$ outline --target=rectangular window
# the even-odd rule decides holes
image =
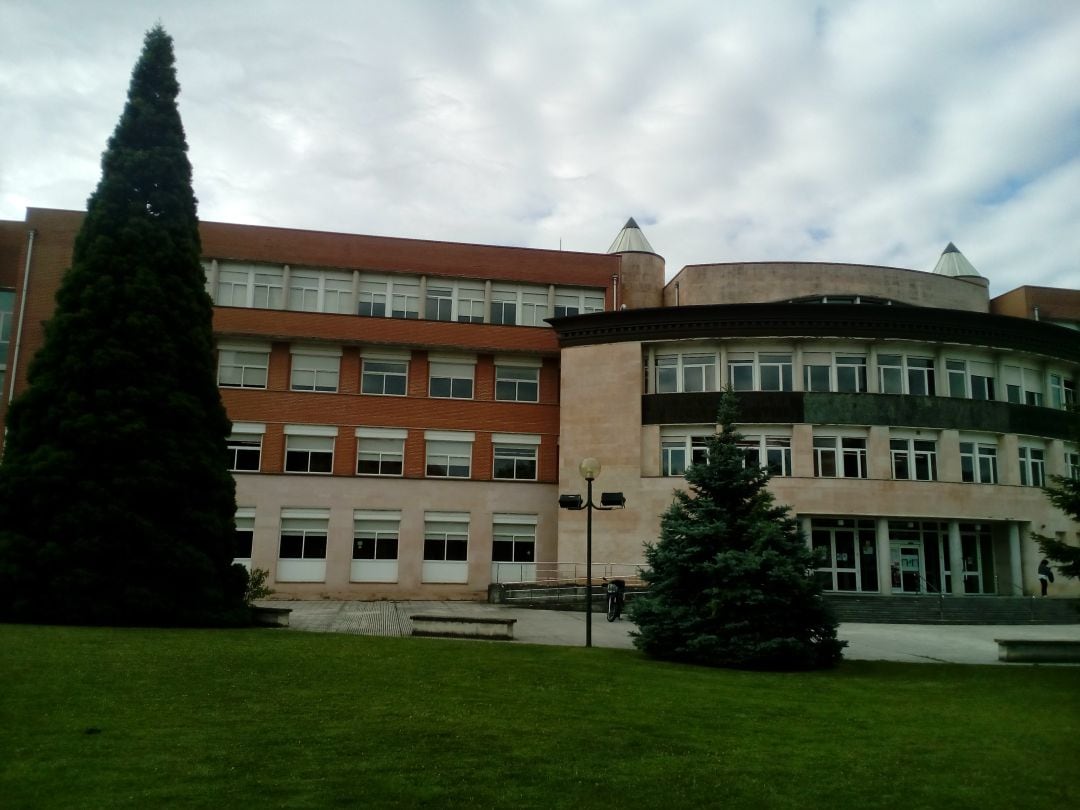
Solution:
[[[357,428],[357,474],[369,476],[401,476],[403,472],[403,462],[404,448],[407,431],[403,429]]]
[[[862,356],[836,355],[837,391],[845,393],[863,393],[867,391],[867,381],[866,358]]]
[[[425,318],[430,320],[453,321],[453,286],[437,286],[429,282],[426,295]]]
[[[385,561],[398,559],[400,512],[387,511],[382,513],[374,512],[354,512],[354,538],[352,560]]]
[[[496,515],[493,524],[492,561],[510,563],[533,563],[535,559],[536,529],[536,516],[522,515]]]
[[[1066,450],[1065,455],[1065,476],[1074,480],[1080,480],[1080,452],[1070,450]]]
[[[241,507],[237,509],[235,515],[234,561],[250,561],[252,554],[255,513],[254,508]]]
[[[967,375],[967,366],[966,361],[958,359],[946,359],[946,366],[950,397],[959,398],[968,398]]]
[[[683,385],[682,390],[686,392],[697,392],[712,391],[716,390],[715,379],[716,358],[714,354],[687,354],[681,356],[683,376]]]
[[[237,265],[219,262],[218,285],[216,292],[215,303],[220,306],[249,307],[275,309],[282,309],[284,302],[283,268],[279,267]]]
[[[934,362],[932,358],[908,357],[907,362],[908,393],[912,395],[935,396],[935,379]]]
[[[391,279],[391,316],[395,318],[408,319],[417,319],[419,315],[419,282]]]
[[[364,316],[383,317],[387,316],[387,296],[388,282],[376,280],[361,280],[358,303],[358,315]]]
[[[969,380],[971,391],[971,398],[975,400],[990,401],[995,400],[995,391],[994,382],[995,372],[993,363],[972,360],[969,364]]]
[[[468,549],[470,518],[469,513],[443,513],[427,512],[425,517],[423,560],[421,578],[423,582],[467,583],[468,579]]]
[[[893,477],[899,480],[910,480],[937,481],[936,452],[936,441],[911,438],[890,439]]]
[[[523,290],[521,294],[520,315],[520,325],[531,326],[545,326],[544,320],[548,317],[548,296],[546,291],[527,291]]]
[[[866,439],[854,437],[823,437],[815,436],[813,440],[815,477],[867,478],[867,456]]]
[[[291,473],[332,474],[336,428],[313,426],[294,426],[285,426],[286,440],[285,471]]]
[[[759,359],[761,386],[761,391],[792,391],[792,356],[788,354],[760,354]]]
[[[602,290],[584,291],[567,288],[557,288],[555,294],[554,317],[562,317],[604,311],[605,296]]]
[[[473,399],[473,389],[474,365],[444,362],[430,362],[429,367],[429,396],[435,398],[446,398]]]
[[[469,478],[471,474],[471,463],[474,434],[461,432],[428,431],[425,435],[426,441],[426,477],[449,478]]]
[[[538,402],[539,375],[540,369],[532,367],[509,366],[496,364],[495,369],[495,400],[500,401],[523,402]]]
[[[791,476],[791,437],[781,436],[757,435],[745,435],[738,445],[744,450],[746,466],[758,466],[766,469],[772,476]]]
[[[400,396],[405,396],[407,392],[407,384],[408,362],[403,360],[381,360],[364,358],[362,366],[361,392],[365,394]]]
[[[260,471],[262,436],[265,429],[263,425],[248,423],[234,423],[227,445],[229,470],[240,472],[256,472]]]
[[[903,360],[901,355],[879,354],[877,360],[879,379],[880,392],[884,394],[904,394],[903,384],[904,380]]]
[[[283,509],[281,515],[278,562],[276,578],[280,582],[325,582],[325,569],[329,516],[329,509]]]
[[[537,480],[537,459],[538,449],[535,444],[519,444],[507,443],[493,439],[494,443],[493,456],[493,478],[497,480],[522,480],[533,481]]]
[[[289,310],[298,311],[315,312],[319,311],[319,292],[320,280],[318,275],[297,272],[293,271],[290,278],[289,299]]]
[[[0,369],[6,368],[6,362],[12,330],[14,299],[14,290],[0,290]]]
[[[292,355],[292,362],[290,386],[293,391],[338,392],[340,357],[335,354],[321,352],[313,353],[296,350]]]
[[[708,456],[708,443],[710,435],[702,433],[691,435],[672,433],[661,437],[661,474],[665,476],[683,476],[688,466],[692,464],[706,463]]]
[[[457,293],[456,321],[466,323],[484,323],[484,286],[473,286],[465,284],[458,284]]]
[[[219,348],[219,359],[218,384],[223,387],[254,388],[265,389],[267,385],[268,370],[270,353],[268,349],[254,349],[246,350],[226,348]]]
[[[962,481],[972,483],[997,484],[997,451],[996,444],[974,441],[960,441],[960,448]]]
[[[729,353],[728,363],[729,369],[729,384],[732,391],[750,391],[755,390],[754,375],[754,353],[741,353]]]
[[[1070,409],[1076,403],[1075,386],[1073,380],[1067,378],[1060,374],[1050,374],[1050,385],[1051,407],[1058,409]],[[0,360],[4,355],[0,353]]]
[[[1018,448],[1019,460],[1020,482],[1022,486],[1042,487],[1045,483],[1045,453],[1044,449],[1026,445],[1022,445]]]
[[[491,316],[489,321],[493,324],[510,325],[517,325],[517,290],[513,288],[493,286],[492,291]]]
[[[1007,398],[1010,403],[1040,406],[1043,404],[1043,396],[1040,375],[1036,369],[1016,366],[1006,366],[1004,370]]]
[[[678,391],[678,375],[679,355],[657,355],[656,360],[656,393],[673,393]]]
[[[825,352],[805,352],[802,359],[804,375],[804,390],[816,392],[827,392],[832,390],[832,354]]]

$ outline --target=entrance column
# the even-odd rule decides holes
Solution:
[[[1011,520],[1008,524],[1008,535],[1010,562],[1010,596],[1023,596],[1023,579],[1021,567],[1020,534],[1019,524]]]
[[[876,529],[876,546],[878,565],[878,576],[880,592],[883,596],[892,594],[891,557],[891,546],[889,536],[888,520],[884,518],[878,518],[875,523]]]
[[[958,521],[950,520],[948,526],[948,536],[951,583],[951,591],[952,595],[960,596],[964,595],[964,566],[961,541]]]

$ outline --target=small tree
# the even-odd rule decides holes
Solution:
[[[171,39],[159,25],[150,31],[132,75],[126,107],[102,157],[102,176],[75,242],[72,265],[62,281],[43,345],[29,368],[29,388],[11,405],[0,482],[0,617],[23,621],[105,624],[212,624],[244,620],[245,572],[232,564],[235,504],[233,480],[227,469],[225,441],[231,429],[216,385],[211,304],[205,288],[191,167],[176,99],[178,90]]]
[[[1060,573],[1071,578],[1080,578],[1080,547],[1071,545],[1055,538],[1036,534],[1035,538],[1043,555],[1056,563]],[[1054,505],[1080,524],[1080,479],[1052,476],[1051,484],[1044,488],[1047,496]]]
[[[648,592],[631,604],[630,613],[637,626],[634,644],[652,657],[707,665],[762,669],[804,669],[826,667],[838,662],[846,643],[836,638],[837,626],[814,578],[814,558],[787,507],[776,505],[766,486],[770,476],[762,468],[746,464],[733,423],[736,415],[735,395],[725,394],[718,416],[722,431],[709,441],[707,462],[690,466],[685,473],[690,492],[676,490],[674,502],[662,517],[660,540],[646,546]]]

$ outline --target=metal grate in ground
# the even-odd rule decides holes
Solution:
[[[411,624],[394,602],[360,602],[356,603],[347,603],[330,628],[331,632],[338,632],[374,636],[403,636],[411,634]]]

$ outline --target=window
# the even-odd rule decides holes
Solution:
[[[831,352],[804,352],[802,357],[804,390],[815,392],[837,391],[847,393],[860,393],[867,391],[866,378],[866,360],[864,356],[835,354]]]
[[[1032,368],[1016,366],[1005,366],[1004,373],[1007,399],[1009,403],[1041,406],[1043,403],[1043,396],[1041,388],[1039,371]]]
[[[759,359],[761,391],[792,391],[792,356],[788,354],[760,354]]]
[[[556,288],[555,297],[554,317],[560,317],[604,311],[605,297],[604,291],[599,289],[587,290],[582,290],[570,288]]]
[[[866,358],[862,356],[846,355],[836,355],[837,391],[845,393],[862,393],[867,391],[867,381]]]
[[[949,391],[949,396],[956,398],[968,398],[967,375],[967,366],[966,361],[955,359],[947,359],[946,363]]]
[[[500,401],[525,402],[538,402],[539,377],[540,367],[527,367],[501,364],[496,360],[495,371],[495,400]]]
[[[469,432],[447,431],[425,431],[426,447],[426,475],[430,477],[453,478],[469,478],[471,474],[471,462],[472,450],[475,434]]]
[[[304,348],[294,347],[292,351],[291,390],[298,391],[337,392],[339,379],[340,351],[329,350],[317,348]]]
[[[537,480],[537,460],[540,437],[535,435],[521,434],[494,434],[492,438],[493,446],[493,478],[497,480],[522,480],[533,481]]]
[[[878,584],[875,525],[873,521],[863,520],[816,518],[811,522],[811,543],[822,564],[816,570],[816,576],[824,591],[851,591],[874,592],[879,590]]]
[[[318,312],[319,285],[319,276],[312,274],[308,274],[295,271],[291,273],[289,292],[289,310],[314,312]]]
[[[907,357],[908,393],[912,395],[929,396],[935,396],[935,379],[934,360],[930,358]]]
[[[261,424],[247,423],[233,423],[232,432],[227,442],[228,462],[230,471],[248,472],[256,472],[260,471],[262,437],[265,431],[265,426]]]
[[[1045,452],[1043,448],[1026,445],[1022,445],[1018,447],[1020,482],[1022,486],[1042,487],[1045,483]]]
[[[803,356],[804,386],[805,391],[825,392],[833,390],[832,379],[832,353],[812,352],[805,352]]]
[[[493,285],[492,292],[491,315],[490,320],[491,324],[512,325],[517,324],[517,306],[518,292],[516,288],[498,285]]]
[[[308,425],[285,425],[286,440],[285,471],[295,473],[330,474],[333,470],[334,443],[338,428]]]
[[[234,551],[234,562],[246,563],[249,565],[252,554],[255,512],[254,508],[244,507],[236,509],[235,518]]]
[[[906,394],[924,396],[935,396],[935,367],[933,358],[909,356],[898,354],[879,354],[877,358],[880,392],[884,394]]]
[[[729,384],[732,391],[750,391],[755,390],[754,377],[754,353],[740,353],[729,353],[728,363],[729,369]]]
[[[975,483],[994,484],[998,481],[997,466],[997,451],[996,444],[990,441],[962,440],[960,444],[961,474],[963,482]]]
[[[520,514],[495,514],[493,518],[492,535],[492,573],[491,578],[493,582],[513,582],[536,581],[535,553],[537,516]]]
[[[361,279],[358,301],[358,314],[362,316],[385,317],[387,313],[388,282],[384,280]]]
[[[903,360],[901,355],[884,354],[878,355],[877,362],[879,377],[880,392],[884,394],[903,394]]]
[[[666,476],[683,476],[687,467],[691,464],[698,464],[707,461],[708,442],[714,431],[713,426],[701,426],[696,428],[663,429],[661,436],[661,475]]]
[[[396,396],[405,396],[407,392],[408,361],[403,359],[381,359],[365,357],[362,362],[361,392],[365,394]]]
[[[755,435],[751,434],[743,436],[739,444],[745,455],[745,466],[756,466],[765,468],[772,476],[791,476],[791,439],[787,436],[763,435]]]
[[[936,441],[931,439],[901,438],[892,438],[890,443],[893,477],[900,480],[937,481],[936,453]]]
[[[728,357],[729,375],[729,387],[735,391],[749,391],[753,390],[772,391],[792,391],[792,355],[775,353],[731,352]]]
[[[6,368],[6,362],[12,330],[14,299],[14,290],[0,290],[0,369]]]
[[[426,295],[425,318],[431,320],[453,321],[453,287],[437,286],[429,282]]]
[[[395,279],[390,283],[391,289],[391,316],[395,318],[408,319],[417,319],[419,315],[419,282],[400,279]]]
[[[398,582],[398,565],[399,531],[401,516],[400,511],[378,510],[354,510],[354,527],[352,560],[350,582]]]
[[[218,281],[215,301],[217,305],[238,307],[280,309],[284,308],[283,268],[220,262],[218,273]]]
[[[995,396],[994,381],[994,364],[983,361],[957,359],[946,359],[946,367],[948,378],[949,396],[959,398],[969,398],[977,400],[994,400]]]
[[[279,546],[279,558],[276,576],[278,582],[324,581],[329,517],[329,509],[282,509]]]
[[[253,388],[266,389],[267,381],[270,351],[268,347],[229,347],[222,345],[219,349],[219,363],[218,384],[223,387]]]
[[[403,460],[405,439],[407,438],[407,429],[376,428],[356,428],[357,444],[357,474],[372,476],[401,476],[403,472]]]
[[[854,437],[815,436],[813,440],[815,477],[867,478],[867,458],[866,439]]]
[[[1076,402],[1074,382],[1060,374],[1050,374],[1049,378],[1050,384],[1051,407],[1059,409],[1070,409]],[[0,361],[3,357],[2,346],[0,343]]]
[[[474,365],[470,363],[435,361],[429,363],[429,396],[435,398],[448,398],[473,399]]]
[[[1074,480],[1080,480],[1080,451],[1067,449],[1065,452],[1065,476]]]
[[[484,319],[484,288],[480,282],[461,282],[443,279],[433,279],[428,282],[426,297],[425,317],[430,320],[452,321],[468,323],[482,323]]]
[[[445,513],[427,512],[425,516],[425,528],[422,572],[421,577],[423,582],[437,582],[466,583],[468,579],[468,567],[469,513]]]
[[[716,354],[713,352],[703,353],[665,354],[656,356],[656,390],[659,393],[716,391]]]

